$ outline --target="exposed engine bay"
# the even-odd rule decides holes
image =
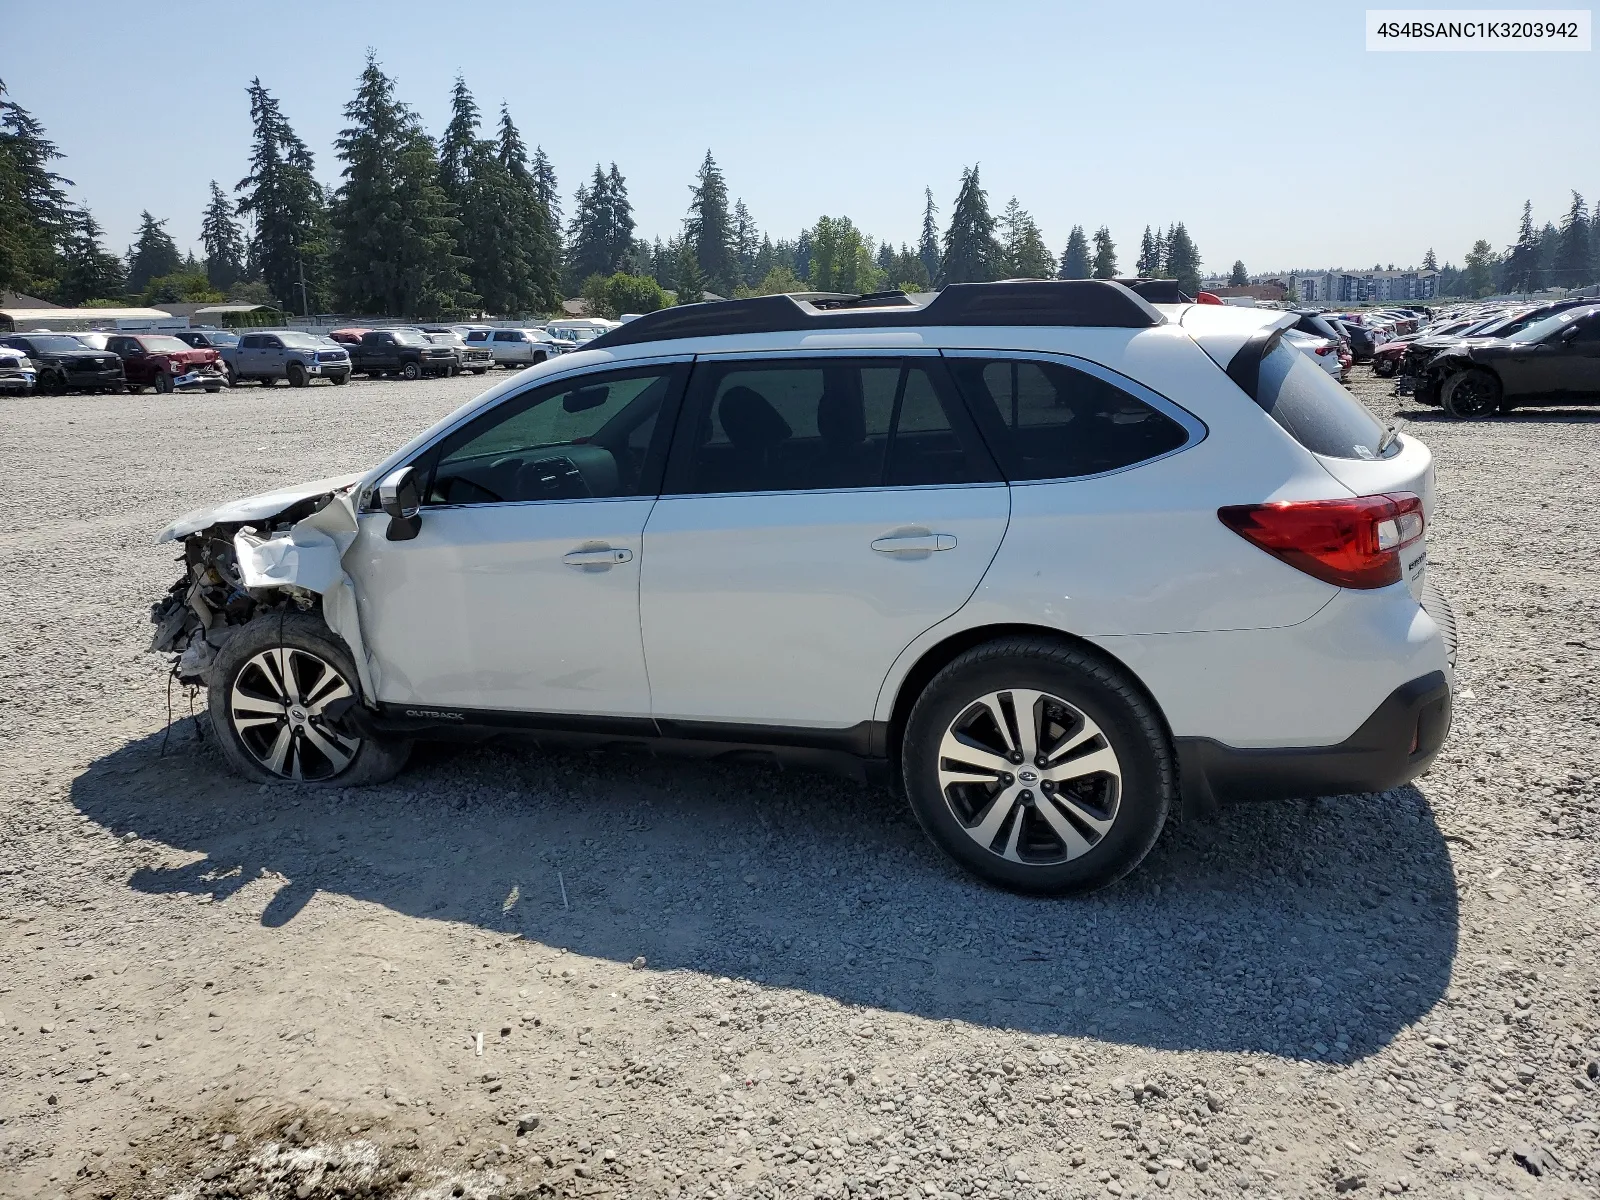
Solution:
[[[356,535],[355,506],[351,491],[359,476],[321,481],[185,515],[162,532],[159,541],[183,540],[183,574],[152,609],[150,618],[157,628],[149,650],[176,655],[173,674],[183,683],[208,686],[210,669],[222,647],[245,623],[274,612],[316,613],[350,647],[366,697],[374,694],[357,618],[353,588],[340,560]]]

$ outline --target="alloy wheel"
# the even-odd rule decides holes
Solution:
[[[939,744],[938,783],[946,803],[966,834],[986,850],[1008,861],[1039,866],[1062,863],[1089,853],[1112,830],[1121,798],[1122,768],[1103,730],[1084,712],[1061,698],[1032,689],[989,692],[966,707],[949,725]]]
[[[340,726],[339,709],[330,715],[329,705],[354,695],[352,687],[335,666],[312,652],[292,647],[273,647],[250,658],[236,675],[229,689],[228,714],[240,743],[262,766],[283,779],[313,781],[330,779],[340,774],[353,762],[363,743]]]
[[[1461,416],[1470,417],[1488,416],[1499,406],[1495,388],[1485,379],[1470,377],[1457,382],[1452,397],[1452,406]]]

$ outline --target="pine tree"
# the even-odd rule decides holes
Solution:
[[[1430,247],[1425,254],[1422,265],[1422,269],[1431,271],[1435,271],[1439,269],[1437,260],[1434,249]]]
[[[1556,264],[1556,284],[1569,288],[1580,287],[1590,282],[1592,273],[1590,217],[1585,200],[1580,193],[1573,191],[1571,207],[1562,224]]]
[[[1047,279],[1054,277],[1056,265],[1031,214],[1021,208],[1017,198],[1012,196],[998,223],[1000,249],[999,276],[1005,278]]]
[[[88,211],[74,212],[72,228],[63,245],[62,273],[56,296],[59,302],[69,306],[79,305],[89,299],[108,299],[120,296],[124,292],[125,279],[122,261],[101,244],[103,232]]]
[[[766,279],[779,262],[778,253],[770,237],[764,234],[752,264],[750,273],[752,281],[758,283]]]
[[[1249,282],[1248,273],[1242,260],[1236,260],[1231,270],[1229,280],[1229,286],[1236,287],[1246,286]]]
[[[1493,286],[1493,273],[1496,262],[1496,257],[1489,242],[1479,238],[1465,258],[1465,269],[1463,273],[1463,284],[1466,294],[1472,298],[1480,298],[1489,294]]]
[[[1534,290],[1538,285],[1536,281],[1539,265],[1538,238],[1534,230],[1531,213],[1531,200],[1525,202],[1516,242],[1509,248],[1504,261],[1504,274],[1507,290],[1525,292]]]
[[[246,253],[247,274],[258,273],[278,304],[303,313],[324,308],[330,299],[326,286],[329,230],[326,196],[314,177],[312,154],[286,121],[277,102],[256,77],[248,88],[253,133],[250,172],[234,189],[241,194],[236,212],[254,222]]]
[[[1113,241],[1108,227],[1103,226],[1094,233],[1094,253],[1092,271],[1092,277],[1099,279],[1111,279],[1116,277],[1118,271],[1115,245]]]
[[[694,246],[685,238],[679,243],[675,275],[676,305],[699,303],[703,298],[705,285]]]
[[[476,299],[463,272],[465,261],[454,252],[459,224],[439,183],[439,162],[415,112],[394,96],[394,84],[369,50],[354,98],[343,109],[349,124],[335,139],[344,181],[337,194],[332,215],[337,242],[334,258],[343,306],[354,312],[433,319],[474,306]]]
[[[522,251],[527,273],[512,288],[515,299],[506,311],[518,314],[532,310],[557,311],[562,297],[561,250],[558,221],[559,203],[553,191],[556,185],[554,172],[541,149],[537,151],[530,166],[526,148],[507,108],[503,103],[495,152],[496,160],[506,175],[508,190],[508,222]]]
[[[166,220],[157,221],[149,211],[141,211],[140,226],[136,241],[127,254],[127,288],[130,293],[137,294],[143,292],[152,279],[178,272],[182,265],[182,258],[172,238],[165,230]]]
[[[923,266],[925,275],[930,282],[940,277],[942,260],[940,250],[936,216],[938,210],[935,204],[931,187],[925,187],[925,204],[922,222],[922,227],[917,252]]]
[[[1087,238],[1081,225],[1073,225],[1060,261],[1059,279],[1088,279],[1091,274],[1091,264],[1089,255]]]
[[[780,247],[789,249],[792,255],[792,268],[796,277],[804,281],[810,280],[812,250],[809,230],[802,230],[794,243],[779,243]]]
[[[565,275],[567,292],[574,295],[588,278],[596,274],[606,276],[614,273],[615,267],[611,254],[612,241],[611,226],[613,215],[607,174],[598,162],[590,181],[580,186],[574,194],[574,209],[568,224]]]
[[[210,181],[211,198],[202,215],[201,238],[206,253],[205,272],[211,287],[225,294],[244,274],[245,246],[243,236],[234,217],[234,205],[216,181]]]
[[[75,213],[61,185],[72,183],[51,170],[49,165],[61,157],[58,147],[46,137],[42,125],[25,109],[8,99],[4,82],[0,80],[0,290],[30,290],[41,293],[52,292],[62,266],[60,252],[63,243],[74,229]]]
[[[735,203],[732,219],[731,239],[736,266],[737,282],[747,286],[759,281],[764,275],[756,275],[756,261],[761,245],[759,232],[745,202],[740,198]]]
[[[695,249],[698,264],[706,288],[721,295],[731,296],[735,283],[735,255],[731,240],[731,220],[728,207],[726,182],[709,149],[692,186],[691,204],[684,225],[686,239]]]
[[[1190,296],[1196,296],[1200,289],[1200,277],[1201,257],[1183,223],[1179,222],[1173,228],[1168,239],[1166,273],[1177,281],[1180,290]]]
[[[945,234],[941,264],[940,285],[963,282],[981,282],[995,279],[1000,257],[1000,248],[995,239],[995,221],[988,208],[987,196],[981,185],[978,165],[963,170],[961,184],[953,209],[951,223]]]
[[[606,179],[607,213],[607,251],[612,273],[625,268],[633,250],[635,222],[625,180],[614,161],[610,166]]]
[[[1171,248],[1175,232],[1175,226],[1170,223],[1165,233],[1157,232],[1156,247],[1159,264],[1158,276],[1171,278],[1172,274],[1171,267]]]
[[[479,138],[480,112],[463,79],[458,76],[452,90],[452,116],[439,143],[439,185],[458,223],[453,251],[463,262],[471,291],[488,313],[515,314],[540,306],[538,291],[532,284],[532,252],[538,238],[524,211],[532,191],[514,182],[508,166],[500,160],[498,142]]]
[[[1137,277],[1152,278],[1158,275],[1160,268],[1159,254],[1155,237],[1150,226],[1146,224],[1141,239],[1140,250],[1135,269]]]

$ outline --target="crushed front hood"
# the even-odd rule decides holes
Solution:
[[[350,487],[363,478],[363,474],[359,473],[317,480],[272,491],[255,496],[231,501],[213,507],[198,509],[179,517],[158,534],[157,542],[162,543],[182,538],[216,524],[248,524],[268,520],[301,501]]]

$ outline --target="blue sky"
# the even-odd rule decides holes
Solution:
[[[59,167],[122,250],[145,208],[166,219],[181,248],[195,243],[210,178],[230,188],[244,173],[250,132],[244,86],[258,73],[317,156],[319,176],[339,182],[332,144],[369,45],[435,135],[445,123],[451,80],[461,72],[487,114],[506,101],[529,143],[546,147],[568,196],[597,161],[616,162],[627,179],[641,235],[665,237],[679,228],[694,171],[709,147],[763,230],[790,236],[823,214],[847,215],[878,239],[915,240],[926,184],[947,217],[962,167],[977,162],[996,213],[1013,194],[1032,212],[1058,255],[1071,225],[1109,226],[1130,269],[1143,225],[1184,220],[1212,271],[1241,258],[1254,270],[1418,262],[1429,245],[1457,264],[1476,237],[1510,243],[1523,199],[1532,199],[1537,219],[1560,219],[1572,188],[1600,197],[1599,70],[1591,54],[1377,54],[1364,51],[1363,7],[1354,4],[1034,3],[642,3],[468,5],[285,1],[266,6],[168,3],[134,13],[126,4],[19,5],[7,12],[3,77],[13,99],[38,116],[67,157]]]

